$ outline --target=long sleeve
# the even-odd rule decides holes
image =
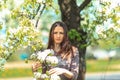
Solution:
[[[77,80],[78,75],[79,71],[79,53],[77,49],[74,54],[75,54],[73,58],[72,59],[70,68],[71,72],[74,74],[74,78],[73,76],[72,80]]]

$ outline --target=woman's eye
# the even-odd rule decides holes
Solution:
[[[65,34],[62,32],[55,32],[52,34]]]
[[[65,34],[62,32],[60,32],[60,34]]]
[[[52,33],[55,34],[57,34],[57,32]]]

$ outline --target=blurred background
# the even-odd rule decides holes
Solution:
[[[1,59],[0,64],[1,66],[3,62],[4,67],[0,67],[2,69],[0,72],[0,80],[33,80],[33,75],[31,69],[32,61],[27,60],[30,56],[33,53],[37,50],[39,50],[43,48],[46,48],[48,40],[48,33],[52,23],[56,21],[61,20],[61,14],[59,10],[59,7],[57,3],[57,0],[44,0],[33,0],[33,3],[31,2],[32,0],[0,0],[0,61]],[[92,22],[84,21],[80,24],[90,24],[86,26],[92,26],[92,25],[96,28],[83,26],[84,31],[88,30],[88,32],[91,31],[92,35],[87,35],[89,36],[87,37],[92,36],[90,43],[92,43],[87,45],[85,58],[86,60],[86,79],[84,80],[119,80],[120,78],[120,26],[120,1],[115,1],[110,3],[109,0],[108,1],[104,0],[92,0],[87,7],[87,8],[80,13],[87,21],[88,19]],[[40,15],[34,16],[37,13],[34,13],[39,5],[40,4],[45,3],[45,1],[46,1],[46,5],[48,4],[52,4],[54,5],[51,9],[51,5],[47,6],[43,12],[37,14],[39,14]],[[77,0],[78,5],[82,3],[85,0]],[[103,23],[99,23],[98,25],[97,20],[103,20]],[[40,12],[45,7],[41,5],[40,8],[41,6]],[[103,19],[105,18],[100,16],[103,14],[104,15],[106,19]],[[35,26],[35,30],[32,26]],[[24,17],[23,14],[27,16]],[[93,23],[92,21],[97,21]],[[36,22],[37,24],[37,28],[36,26]]]

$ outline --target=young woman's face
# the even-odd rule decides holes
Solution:
[[[56,44],[60,44],[63,40],[64,35],[64,31],[62,27],[58,26],[56,27],[55,28],[53,33],[54,35],[53,34],[54,38],[54,43]]]

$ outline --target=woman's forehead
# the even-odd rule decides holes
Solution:
[[[55,27],[54,31],[64,31],[63,27],[59,26]]]

